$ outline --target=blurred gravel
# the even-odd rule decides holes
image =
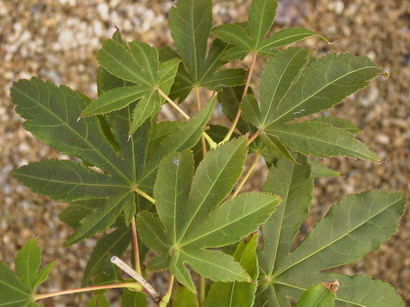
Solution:
[[[89,240],[68,249],[61,247],[71,231],[56,217],[65,205],[34,194],[9,177],[9,171],[19,166],[48,157],[65,158],[36,139],[22,128],[22,121],[14,111],[8,94],[13,81],[34,76],[65,84],[92,97],[96,98],[96,61],[94,56],[104,38],[110,37],[118,25],[127,40],[140,39],[160,47],[171,40],[165,21],[173,1],[91,0],[87,1],[65,0],[22,0],[0,1],[0,211],[0,259],[12,267],[16,252],[28,238],[38,236],[44,255],[43,262],[58,261],[42,292],[79,287],[82,272],[95,241]],[[331,46],[316,39],[310,39],[300,45],[315,49],[318,55],[333,50],[339,52],[347,51],[368,56],[391,74],[390,79],[378,78],[371,87],[351,97],[344,103],[333,109],[329,114],[346,118],[364,130],[360,136],[385,162],[380,164],[344,159],[328,159],[323,163],[343,173],[342,177],[317,180],[314,205],[303,231],[309,230],[333,203],[350,193],[377,188],[409,193],[410,161],[410,6],[407,0],[384,1],[380,0],[281,0],[275,29],[291,26],[301,26],[317,31],[335,43]],[[397,235],[363,260],[342,269],[345,274],[364,273],[388,282],[410,303],[410,217],[408,211],[402,221]],[[215,1],[214,14],[215,24],[245,20],[249,0]],[[77,295],[46,300],[46,306],[78,306]],[[261,166],[256,171],[256,177],[245,188],[250,189],[260,186],[267,171]],[[170,117],[169,112],[165,110],[163,116]]]

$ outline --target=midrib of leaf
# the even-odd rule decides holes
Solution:
[[[29,266],[29,263],[32,258],[31,257],[27,257],[31,254],[30,248],[31,250],[32,245],[31,243],[28,247],[28,251],[26,255],[27,259],[26,257],[26,263],[27,275],[28,279],[27,282],[29,285],[30,290],[32,290],[33,289],[31,283],[31,278]]]
[[[140,83],[147,85],[150,87],[152,86],[137,74],[135,74],[133,70],[129,69],[128,67],[124,65],[109,53],[102,48],[100,51],[103,52],[111,58],[120,66],[129,72],[138,79],[140,80]],[[128,53],[128,50],[127,51]]]
[[[155,82],[155,80],[153,72],[151,68],[151,66],[149,60],[146,55],[144,50],[141,48],[139,44],[134,44],[132,45],[136,47],[140,50],[143,57],[146,63],[146,65],[151,76],[151,79],[153,83],[151,86],[153,86]]]
[[[271,289],[273,292],[273,297],[275,301],[275,305],[273,306],[280,306],[280,304],[277,297],[276,291],[274,286],[271,283],[260,292],[259,293],[258,295],[260,296],[262,293],[271,288]]]
[[[256,43],[255,47],[256,49],[259,44],[260,40],[260,36],[262,25],[262,19],[261,22],[259,24],[258,34]],[[263,11],[265,10],[267,3],[267,1],[264,2],[261,12],[262,12],[261,16],[262,14],[263,16]]]
[[[307,288],[300,287],[298,286],[283,282],[277,281],[275,281],[275,285],[276,284],[284,286],[291,288],[297,289],[304,292],[305,290],[306,292]],[[336,295],[336,300],[339,301],[349,304],[351,304],[357,306],[364,307],[368,307],[365,305],[363,305],[356,302],[351,301],[344,299],[341,298]],[[274,288],[273,285],[272,287]]]
[[[82,186],[86,186],[105,187],[111,187],[126,188],[130,188],[130,186],[121,185],[109,184],[103,184],[83,183],[76,183],[67,181],[57,180],[53,179],[52,182],[57,183],[65,184],[69,185]],[[23,177],[33,179],[37,181],[44,181],[49,182],[50,180],[37,177],[31,175],[23,174],[19,174],[19,177]]]
[[[124,232],[122,235],[115,240],[113,241],[111,241],[111,243],[107,249],[109,251],[111,251],[112,248],[127,235],[129,234],[128,232]],[[96,266],[100,263],[103,258],[104,258],[105,254],[103,255],[100,254],[101,258],[100,256],[99,260],[94,261],[92,266],[91,267],[88,272],[92,272]],[[85,284],[83,285],[83,281],[82,283],[82,287],[83,286],[85,286]],[[85,272],[84,273],[85,275]],[[84,279],[83,280],[84,282]]]
[[[151,232],[151,233],[155,234],[156,238],[161,242],[164,247],[171,247],[171,246],[167,244],[162,240],[160,236],[157,235],[157,233],[154,228],[152,228],[150,223],[145,223],[145,224],[149,229]]]
[[[323,250],[334,244],[338,241],[349,235],[357,229],[361,227],[375,217],[392,206],[401,201],[401,199],[398,200],[393,202],[388,205],[369,217],[361,223],[354,227],[344,234],[330,242],[324,246],[310,254],[297,261],[275,274],[273,277],[276,278],[293,267],[313,256],[319,253]]]
[[[342,146],[336,143],[331,143],[324,140],[319,139],[306,135],[301,135],[296,133],[292,133],[288,131],[282,131],[282,133],[299,137],[311,140],[322,143],[337,147],[359,154],[359,156],[363,156],[366,157],[371,160],[374,160],[374,157],[370,156],[369,156],[351,148]],[[334,129],[343,130],[338,128],[334,127]],[[273,132],[274,130],[275,129],[270,130]]]
[[[26,295],[28,294],[22,291],[18,288],[16,288],[6,283],[0,279],[0,283],[4,285],[9,288],[16,290],[18,292],[19,292],[24,295]],[[0,305],[1,307],[1,303]]]
[[[192,33],[191,38],[192,36],[194,55],[194,70],[195,80],[199,79],[198,78],[198,56],[197,51],[198,53],[196,42],[196,35],[195,37],[196,32],[194,28],[194,9],[193,7],[194,5],[192,1],[191,12],[191,29]],[[202,22],[205,14],[202,14],[202,18],[199,24],[199,26]]]
[[[55,115],[55,114],[32,98],[25,93],[19,90],[17,86],[13,89],[17,91],[21,94],[39,106],[52,116],[62,123],[62,125],[68,127],[68,129],[73,132],[72,133],[76,135],[81,139],[88,145],[95,150],[95,153],[99,156],[103,158],[107,163],[109,165],[116,171],[116,173],[126,180],[127,183],[131,183],[128,177],[126,176],[105,156],[91,143],[70,126],[59,117]],[[65,107],[67,108],[67,103],[65,103]]]
[[[272,263],[273,264],[270,269],[269,274],[269,276],[271,276],[275,267],[276,258],[279,251],[278,248],[279,244],[279,240],[281,236],[283,230],[283,226],[284,218],[286,210],[286,206],[285,206],[282,213],[282,217],[280,220],[280,224],[278,229],[280,229],[280,230],[277,234],[276,240],[275,246],[276,244],[276,252],[273,258]],[[295,168],[295,164],[293,164],[291,173],[292,175],[289,180],[288,185],[286,196],[286,203],[284,203],[284,205],[286,204],[289,198],[291,183],[292,185],[293,173]]]
[[[280,77],[278,81],[271,99],[270,102],[268,110],[265,115],[263,122],[265,124],[270,112],[272,108],[273,101],[276,95],[277,90],[282,79],[286,71],[290,64],[296,56],[297,55],[298,55],[301,50],[300,50],[293,55],[290,61],[288,61],[288,62]],[[291,87],[291,84],[290,84],[288,89],[283,97],[276,107],[276,111],[279,107],[281,102],[283,101],[284,97],[286,97],[290,87]]]
[[[267,47],[269,47],[269,46],[287,39],[295,37],[302,36],[302,37],[306,35],[306,33],[297,33],[299,34],[290,35],[274,41],[267,43],[266,44],[261,46],[258,50],[259,51]]]
[[[266,204],[262,207],[258,208],[251,212],[245,215],[243,215],[239,218],[236,219],[229,223],[223,225],[217,228],[214,228],[213,230],[198,237],[194,238],[187,242],[181,242],[181,246],[184,246],[189,244],[195,241],[202,239],[202,238],[212,234],[230,225],[235,223],[240,220],[245,219],[250,215],[251,215],[268,205]],[[267,202],[269,203],[273,202],[271,201]]]
[[[235,271],[231,270],[230,270],[226,267],[219,265],[218,264],[213,262],[209,262],[204,259],[196,257],[186,252],[182,249],[179,251],[184,254],[190,258],[192,258],[198,261],[203,263],[207,263],[211,265],[212,266],[219,268],[223,271],[227,271],[239,277],[239,279],[243,278],[243,276],[242,276]]]
[[[219,61],[220,61],[220,55],[219,56],[214,58],[216,59],[212,62],[210,64],[205,72],[203,73],[201,78],[198,83],[199,84],[203,83],[205,78],[206,78],[209,72],[210,71],[212,70],[214,65]],[[226,45],[223,49],[220,54],[222,54],[226,49],[228,49],[229,44],[226,44]],[[191,81],[189,80],[188,80],[189,82]]]
[[[233,296],[236,284],[236,282],[233,282],[232,285],[230,295],[229,306],[233,306],[232,305]],[[241,263],[242,260],[244,256],[246,249],[246,247],[245,247],[238,262]]]
[[[28,302],[28,298],[24,299],[15,301],[11,301],[10,303],[10,301],[6,303],[0,303],[0,306],[4,306],[17,303],[24,302]],[[25,295],[27,295],[26,293]]]
[[[198,212],[201,208],[204,202],[208,197],[210,192],[213,188],[218,180],[223,171],[226,166],[230,161],[232,157],[236,152],[237,148],[230,156],[230,157],[224,165],[220,169],[218,173],[217,179],[213,182],[211,186],[208,190],[205,197],[203,197],[201,203],[198,205],[196,210],[192,216],[189,221],[186,225],[185,228],[180,236],[180,240],[181,242],[184,237],[184,236],[191,225],[192,222],[195,218]]]
[[[275,119],[272,123],[274,123],[290,113],[304,103],[313,97],[320,92],[334,83],[352,74],[362,70],[374,68],[373,66],[366,66],[349,72],[339,77],[322,87],[318,90],[306,98],[286,112],[279,117]]]
[[[136,182],[136,173],[137,171],[135,157],[135,147],[134,138],[132,137],[130,138],[131,146],[131,152],[133,172],[132,173],[132,181],[135,182]],[[131,111],[130,113],[130,108],[128,105],[127,110],[127,114],[129,125],[130,126],[131,126],[132,118]]]

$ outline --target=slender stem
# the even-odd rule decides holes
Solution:
[[[249,139],[247,144],[249,145],[250,144],[260,135],[260,130],[259,130],[253,135],[251,135],[253,136]]]
[[[251,65],[248,72],[247,78],[241,100],[246,96],[250,83],[251,78],[255,65],[257,57],[257,53],[253,53],[253,57],[252,60]],[[233,133],[240,118],[241,112],[241,110],[238,105],[238,110],[233,121],[229,130],[222,142],[224,142],[228,141],[231,137]]]
[[[133,278],[143,287],[152,298],[157,304],[160,300],[160,296],[158,292],[138,273],[129,266],[119,258],[115,256],[113,256],[110,261]]]
[[[231,198],[232,198],[236,197],[250,176],[251,174],[258,162],[260,157],[260,153],[256,153],[254,162],[252,164],[249,168],[239,184],[237,188],[233,194]]]
[[[157,88],[158,91],[160,95],[166,99],[169,103],[187,119],[189,120],[190,118],[182,109],[165,94],[161,89]],[[211,148],[216,148],[217,144],[214,142],[210,136],[205,133],[207,132],[203,132],[203,135],[207,141]],[[142,193],[141,195],[143,196]]]
[[[143,191],[136,187],[134,187],[134,191],[138,194],[140,195],[149,201],[154,204],[156,203],[155,199]]]
[[[171,105],[173,107],[181,114],[187,119],[189,120],[190,118],[188,114],[186,113],[174,102],[159,88],[157,88],[158,91],[161,96],[167,100]]]
[[[196,99],[196,103],[198,112],[201,111],[200,91],[200,90],[199,86],[194,88]],[[202,149],[203,157],[205,157],[207,152],[206,143],[206,141],[204,135],[202,135],[201,138]]]
[[[135,216],[133,216],[132,221],[132,231],[133,241],[134,257],[135,269],[137,273],[141,274],[141,270],[139,252],[138,239],[136,225],[136,221]]]
[[[133,282],[134,283],[122,283],[114,284],[99,286],[81,288],[66,290],[60,291],[44,294],[39,294],[34,296],[33,299],[35,301],[48,298],[64,295],[71,294],[86,292],[101,290],[107,289],[124,288],[132,288],[136,290],[137,291],[141,291],[142,289],[141,285],[137,283]]]
[[[205,285],[206,285],[205,281],[205,277],[202,275],[200,275],[200,290],[199,297],[200,303],[199,301],[200,306],[202,306],[205,299]]]
[[[216,148],[218,144],[214,141],[212,139],[209,135],[204,132],[203,135],[206,140],[208,143],[211,149],[212,149]]]
[[[169,283],[169,286],[166,294],[162,298],[159,304],[160,307],[166,307],[168,304],[170,300],[172,293],[174,281],[174,275],[171,275]]]

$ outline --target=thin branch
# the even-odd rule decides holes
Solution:
[[[200,91],[200,90],[199,86],[194,88],[196,99],[196,103],[198,112],[201,111]],[[206,143],[206,141],[204,135],[202,135],[201,138],[202,149],[203,157],[205,157],[207,152]]]
[[[248,72],[247,78],[241,100],[246,96],[250,83],[251,78],[255,65],[257,57],[257,53],[253,53],[252,63]],[[241,110],[238,105],[238,110],[227,134],[223,140],[222,143],[228,141],[231,137],[233,133],[240,118],[241,112]]]
[[[135,269],[137,273],[141,274],[141,270],[139,252],[138,239],[136,225],[136,221],[135,216],[133,216],[132,221],[132,231],[133,241],[134,257]]]
[[[149,201],[154,204],[156,203],[155,199],[143,191],[136,187],[134,187],[134,191],[138,194],[140,195]]]
[[[260,157],[260,153],[256,153],[254,162],[252,164],[249,168],[244,176],[233,194],[231,198],[232,198],[236,197],[248,179],[258,162]]]
[[[34,296],[33,299],[35,301],[48,298],[64,295],[71,294],[87,292],[101,290],[109,289],[122,288],[131,288],[137,291],[141,291],[143,287],[139,284],[134,282],[132,283],[122,283],[114,284],[99,286],[80,288],[60,291],[44,294],[39,294]]]
[[[187,119],[189,120],[190,119],[189,115],[184,112],[180,107],[167,96],[161,89],[157,88],[158,91],[160,95],[166,99],[169,103]],[[211,148],[216,148],[217,145],[208,134],[205,133],[207,132],[203,132],[203,135],[207,141]]]
[[[189,115],[182,110],[178,105],[169,98],[167,94],[166,94],[159,88],[157,88],[158,91],[161,96],[167,100],[167,102],[169,102],[172,107],[173,107],[181,114],[187,119],[189,120],[190,119]]]
[[[113,256],[110,261],[133,278],[144,288],[154,301],[158,303],[160,300],[160,295],[143,277],[124,262],[119,258],[115,256]]]
[[[258,131],[254,133],[251,138],[249,138],[247,145],[248,143],[248,145],[252,143],[260,134],[261,133],[259,129]]]
[[[168,304],[170,300],[172,293],[174,281],[174,275],[171,275],[169,283],[169,286],[166,294],[162,298],[159,304],[160,307],[166,307]]]

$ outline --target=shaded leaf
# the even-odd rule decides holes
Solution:
[[[142,307],[146,306],[146,301],[147,299],[145,294],[140,292],[133,291],[127,290],[129,289],[124,289],[122,297],[121,306],[124,307]]]
[[[238,246],[235,252],[234,257],[248,273],[252,280],[252,283],[240,282],[227,283],[215,282],[213,283],[204,302],[205,307],[219,306],[223,307],[228,306],[252,306],[254,302],[254,298],[257,284],[258,270],[258,263],[256,253],[257,234],[252,236],[249,242],[241,241]]]
[[[176,292],[175,293],[173,302],[173,306],[184,307],[198,307],[198,303],[195,294],[190,291],[186,288],[182,286],[177,286]]]
[[[128,228],[123,224],[113,232],[105,236],[98,241],[84,270],[82,282],[81,283],[82,287],[86,286],[90,278],[100,271],[102,266],[103,261],[107,256],[112,256],[114,255],[120,257],[125,251],[129,244],[131,240],[131,229]]]

